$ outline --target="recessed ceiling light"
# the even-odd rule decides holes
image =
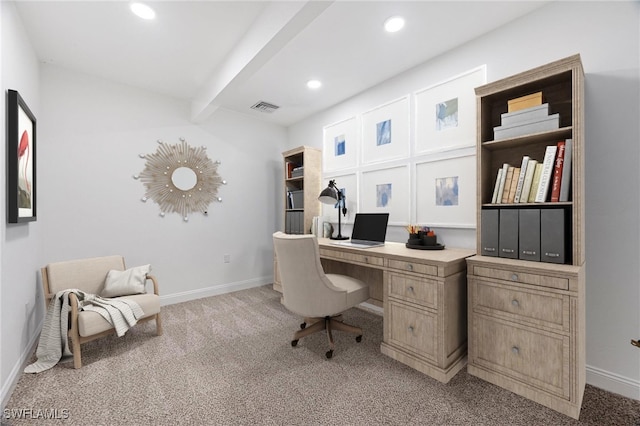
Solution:
[[[384,26],[385,30],[392,33],[398,31],[404,27],[405,22],[404,18],[403,18],[399,16],[394,16],[389,18],[385,21]]]
[[[309,80],[307,83],[307,87],[311,89],[317,89],[321,87],[322,85],[322,83],[318,80]]]
[[[146,20],[151,20],[155,18],[155,11],[150,7],[145,4],[136,2],[131,4],[130,8],[133,13],[139,17]]]

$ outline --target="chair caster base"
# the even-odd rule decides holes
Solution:
[[[357,341],[355,342],[359,342],[358,343],[362,341],[362,335],[358,335],[360,336],[356,336],[355,340]]]
[[[327,359],[331,359],[333,354],[333,350],[330,350],[325,353],[327,354],[325,354]]]
[[[291,346],[294,347],[296,347],[298,342],[298,340],[292,340],[291,342]]]

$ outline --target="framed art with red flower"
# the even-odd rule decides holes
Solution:
[[[21,223],[23,222],[36,221],[36,119],[18,92],[14,90],[8,90],[7,115],[7,168],[8,172],[7,181],[7,204],[8,208],[7,219],[9,223]]]

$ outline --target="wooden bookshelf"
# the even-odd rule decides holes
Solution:
[[[584,71],[578,54],[477,88],[477,255],[468,259],[468,291],[469,373],[519,394],[576,419],[579,417],[585,383],[585,278],[584,177]],[[562,264],[522,260],[521,252],[513,259],[495,255],[483,255],[483,225],[486,235],[491,233],[495,223],[483,223],[490,210],[511,211],[521,218],[523,209],[539,211],[562,211],[567,219],[563,237],[566,242],[566,259]],[[542,161],[546,147],[566,139],[572,139],[570,197],[567,202],[550,202],[505,204],[491,203],[498,169],[506,162],[519,168],[523,155]],[[559,128],[494,141],[494,127],[501,125],[501,115],[507,112],[509,100],[540,91],[549,108],[549,114],[559,114]]]

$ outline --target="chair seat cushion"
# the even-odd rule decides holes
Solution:
[[[103,318],[103,316],[96,312],[88,311],[80,311],[78,314],[78,326],[80,336],[85,337],[94,335],[110,329],[114,328],[110,323]],[[145,293],[135,295],[123,296],[120,298],[125,299],[132,300],[139,304],[144,313],[142,319],[156,314],[160,312],[160,298],[158,295],[151,293]]]
[[[347,291],[347,304],[346,309],[353,307],[369,299],[369,286],[361,280],[349,276],[334,274],[326,274],[326,277],[330,280],[332,284],[341,289]]]

